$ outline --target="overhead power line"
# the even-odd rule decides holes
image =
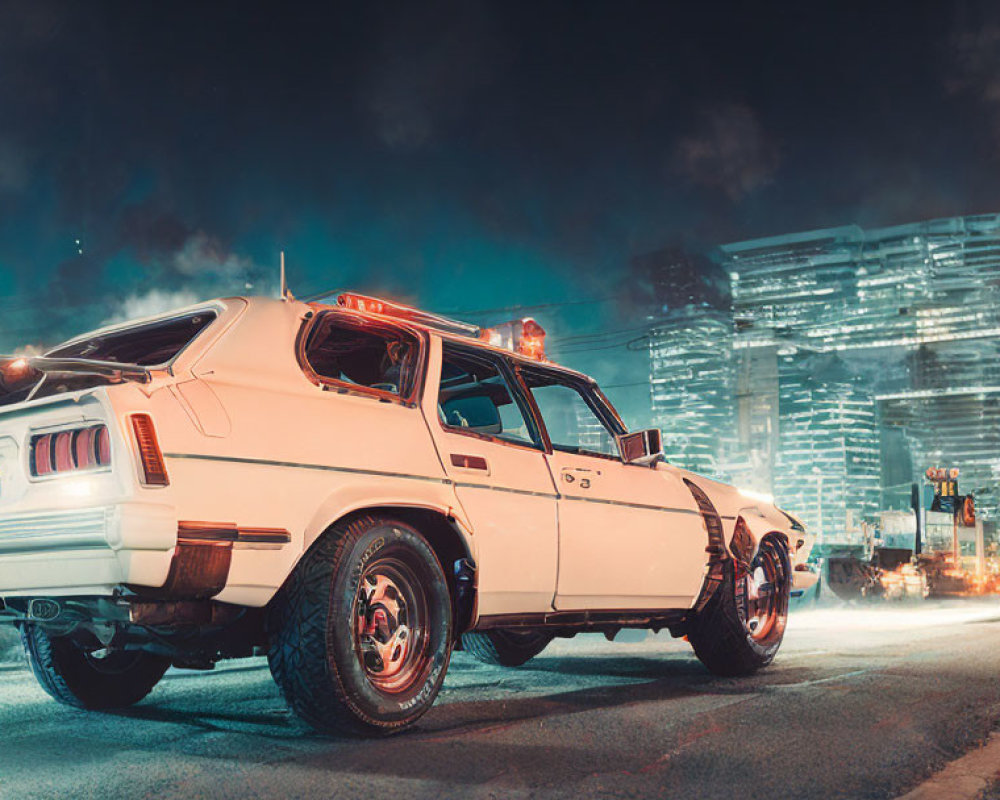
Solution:
[[[567,336],[562,336],[550,337],[550,341],[562,344],[571,342],[584,341],[594,339],[598,339],[614,335],[632,333],[648,329],[648,325],[612,330],[601,330]]]
[[[548,348],[552,352],[556,352],[563,355],[622,348],[632,351],[638,351],[644,349],[649,337],[644,335],[619,341],[605,341],[597,340],[589,342],[575,343],[566,346],[554,345]]]
[[[480,309],[470,309],[448,310],[436,312],[444,316],[471,316],[498,313],[507,313],[543,310],[571,306],[599,304],[619,299],[622,295],[612,295],[607,297],[584,300],[564,301],[532,305],[514,305],[503,307]]]

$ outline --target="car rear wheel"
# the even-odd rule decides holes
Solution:
[[[782,641],[787,619],[791,578],[790,563],[786,547],[777,537],[769,536],[763,539],[749,567],[729,558],[723,566],[723,581],[705,607],[692,622],[688,636],[697,656],[708,669],[717,675],[732,676],[748,675],[771,663]]]
[[[380,516],[364,516],[332,528],[309,550],[268,609],[269,659],[270,669],[289,706],[303,719],[320,732],[378,735],[395,732],[413,724],[433,704],[445,676],[451,653],[451,602],[444,572],[432,548],[416,529],[398,520]]]
[[[62,704],[83,709],[96,710],[128,707],[142,700],[160,680],[171,663],[169,658],[141,651],[89,651],[67,636],[51,636],[38,626],[30,623],[21,629],[22,639],[32,672],[40,685],[49,695]]]
[[[478,660],[486,664],[513,667],[521,666],[539,653],[550,643],[552,635],[538,631],[489,630],[468,632],[462,635],[462,643],[464,650]]]

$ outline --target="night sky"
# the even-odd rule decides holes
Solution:
[[[633,257],[667,245],[702,250],[727,241],[841,224],[880,225],[1000,209],[1000,14],[973,3],[701,4],[619,2],[281,3],[0,2],[0,347],[53,343],[104,321],[227,293],[274,291],[279,250],[286,249],[292,290],[300,296],[346,286],[395,296],[484,323],[509,318],[521,311],[475,312],[525,304],[548,327],[554,347],[564,340],[560,359],[621,387],[608,393],[631,413],[639,414],[647,396],[644,355],[626,349],[637,324],[627,298]]]

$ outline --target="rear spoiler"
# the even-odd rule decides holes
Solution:
[[[113,382],[134,381],[147,384],[151,379],[151,372],[149,368],[131,364],[76,358],[54,358],[42,356],[0,356],[0,369],[5,383],[16,382],[28,378],[34,373],[38,373],[35,377],[42,375],[76,375],[85,374],[101,376]]]
[[[136,365],[76,358],[55,358],[40,356],[0,356],[0,406],[27,401],[43,390],[47,378],[61,379],[80,378],[88,376],[95,386],[103,382],[115,384],[130,381],[148,383],[152,378],[150,369]]]

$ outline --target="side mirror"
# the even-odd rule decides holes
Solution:
[[[616,437],[621,459],[624,463],[651,466],[661,460],[665,460],[662,448],[662,438],[660,429],[653,428],[630,433]]]

